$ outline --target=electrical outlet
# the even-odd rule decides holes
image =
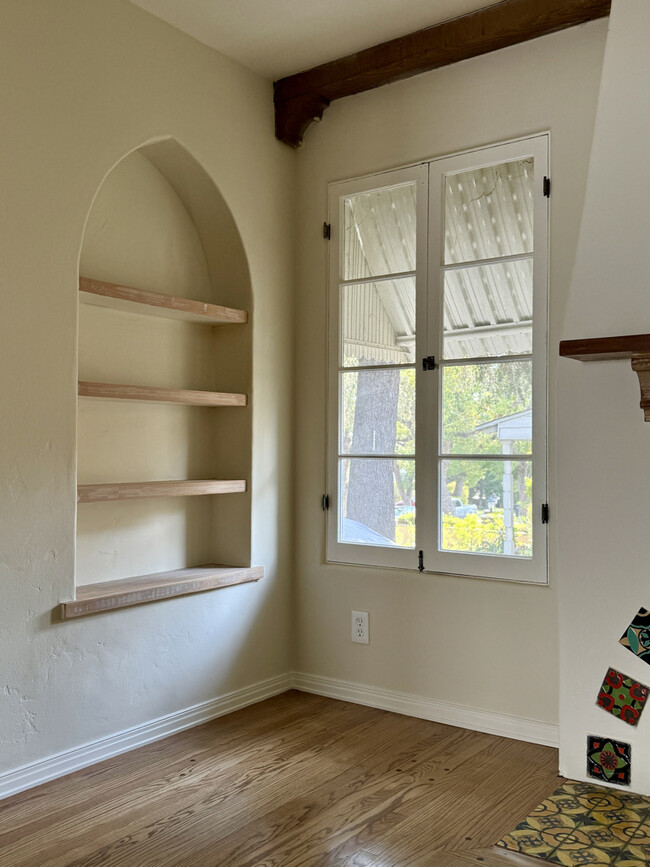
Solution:
[[[367,644],[369,643],[369,616],[368,612],[352,610],[351,615],[351,639],[353,642]]]

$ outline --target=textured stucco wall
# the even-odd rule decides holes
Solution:
[[[0,142],[0,294],[3,302],[0,323],[0,590],[0,771],[9,770],[286,672],[290,668],[291,498],[292,227],[295,154],[274,140],[271,85],[123,0],[1,1],[0,6],[0,112],[4,127]],[[65,623],[52,622],[52,612],[61,600],[72,598],[74,584],[78,267],[85,222],[101,182],[117,162],[144,142],[174,136],[207,171],[233,214],[248,261],[255,316],[252,385],[253,418],[251,559],[267,569],[262,582]],[[218,442],[221,455],[229,443]]]

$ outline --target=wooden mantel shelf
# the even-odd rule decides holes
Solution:
[[[631,335],[575,340],[569,340],[561,341],[559,352],[560,356],[582,361],[602,361],[624,359],[630,359],[632,368],[638,376],[641,393],[640,405],[644,412],[644,418],[646,422],[650,422],[650,334],[636,334]]]
[[[176,597],[188,595],[238,584],[258,581],[264,576],[263,567],[235,567],[211,565],[206,565],[93,584],[77,586],[75,600],[61,603],[60,608],[61,619],[66,620],[78,617]]]
[[[89,503],[133,499],[181,496],[192,496],[246,492],[246,480],[218,480],[210,479],[208,480],[180,480],[116,483],[88,484],[78,485],[77,492],[77,503]]]

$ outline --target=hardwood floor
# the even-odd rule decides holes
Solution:
[[[290,692],[0,802],[0,866],[5,867],[256,867],[294,867],[310,865],[350,867],[466,867],[471,864],[495,867],[513,863],[491,849],[494,843],[558,786],[556,750],[296,692]]]

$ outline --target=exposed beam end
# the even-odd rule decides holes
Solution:
[[[321,120],[324,110],[330,105],[330,100],[315,92],[309,92],[287,99],[280,99],[276,88],[274,93],[275,113],[275,125],[276,139],[294,148],[301,147],[304,134],[312,122]]]

